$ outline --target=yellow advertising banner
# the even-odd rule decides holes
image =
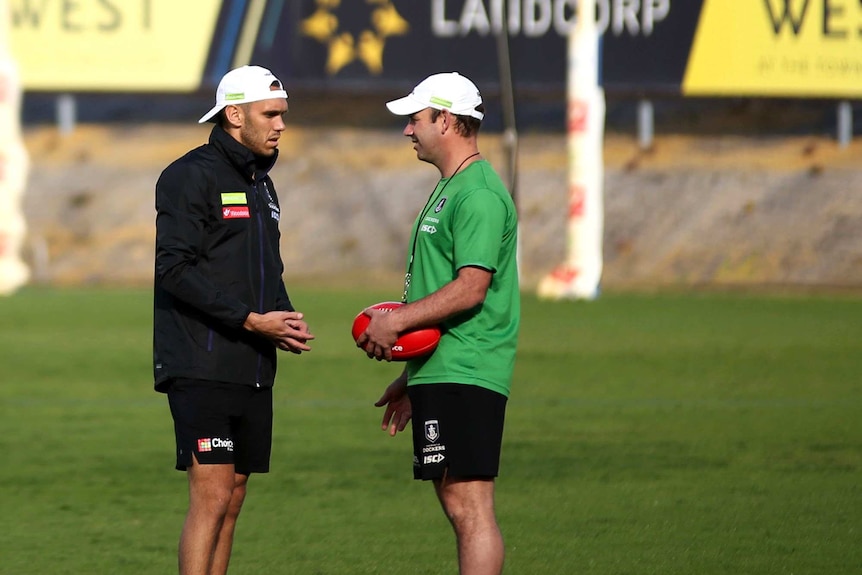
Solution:
[[[810,97],[862,97],[862,0],[704,0],[682,87],[683,95],[728,95]]]
[[[211,0],[8,0],[11,50],[19,65],[23,87],[28,90],[61,91],[192,91],[200,85],[222,1]]]

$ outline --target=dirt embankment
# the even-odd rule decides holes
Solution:
[[[806,137],[659,136],[650,152],[639,151],[634,136],[608,134],[605,141],[604,287],[609,288],[706,285],[779,286],[814,288],[862,288],[862,139],[841,150],[830,138]],[[32,165],[23,205],[29,226],[26,256],[37,282],[63,284],[147,284],[151,283],[154,229],[153,186],[161,170],[173,159],[207,139],[207,126],[139,125],[135,126],[80,126],[72,135],[58,136],[53,126],[31,129],[24,134]],[[353,278],[399,282],[409,226],[437,178],[436,169],[417,160],[407,141],[389,130],[290,127],[281,144],[282,155],[272,175],[282,201],[283,256],[290,279],[325,277],[343,281]],[[566,256],[567,147],[564,135],[530,134],[521,136],[517,196],[521,220],[523,280],[528,290]],[[502,168],[504,161],[500,137],[485,133],[479,143],[489,161]]]

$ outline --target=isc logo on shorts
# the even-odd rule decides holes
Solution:
[[[434,464],[442,462],[446,456],[441,453],[437,453],[430,455],[425,455],[423,458],[423,464]]]
[[[232,440],[219,438],[201,438],[197,440],[198,452],[210,452],[214,449],[224,449],[232,453],[234,449],[234,444]]]

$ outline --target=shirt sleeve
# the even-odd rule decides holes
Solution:
[[[493,272],[497,271],[507,215],[506,207],[501,199],[489,189],[479,188],[465,193],[460,198],[453,215],[454,259],[456,269],[468,266],[477,266]]]
[[[199,264],[202,258],[205,225],[209,212],[206,199],[207,176],[202,171],[188,164],[174,163],[165,170],[156,185],[156,241],[155,270],[156,282],[166,291],[179,300],[221,323],[233,328],[240,328],[249,314],[249,307],[213,283],[209,277],[201,272]]]

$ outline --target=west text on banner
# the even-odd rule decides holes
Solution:
[[[704,0],[682,87],[683,95],[813,97],[857,98],[862,96],[862,3],[856,0]]]
[[[22,84],[26,90],[47,91],[141,91],[194,91],[200,86],[223,2],[214,0],[107,0],[84,2],[37,2],[22,0],[9,0],[11,9],[2,12],[10,15],[10,34],[12,51],[20,66]]]

